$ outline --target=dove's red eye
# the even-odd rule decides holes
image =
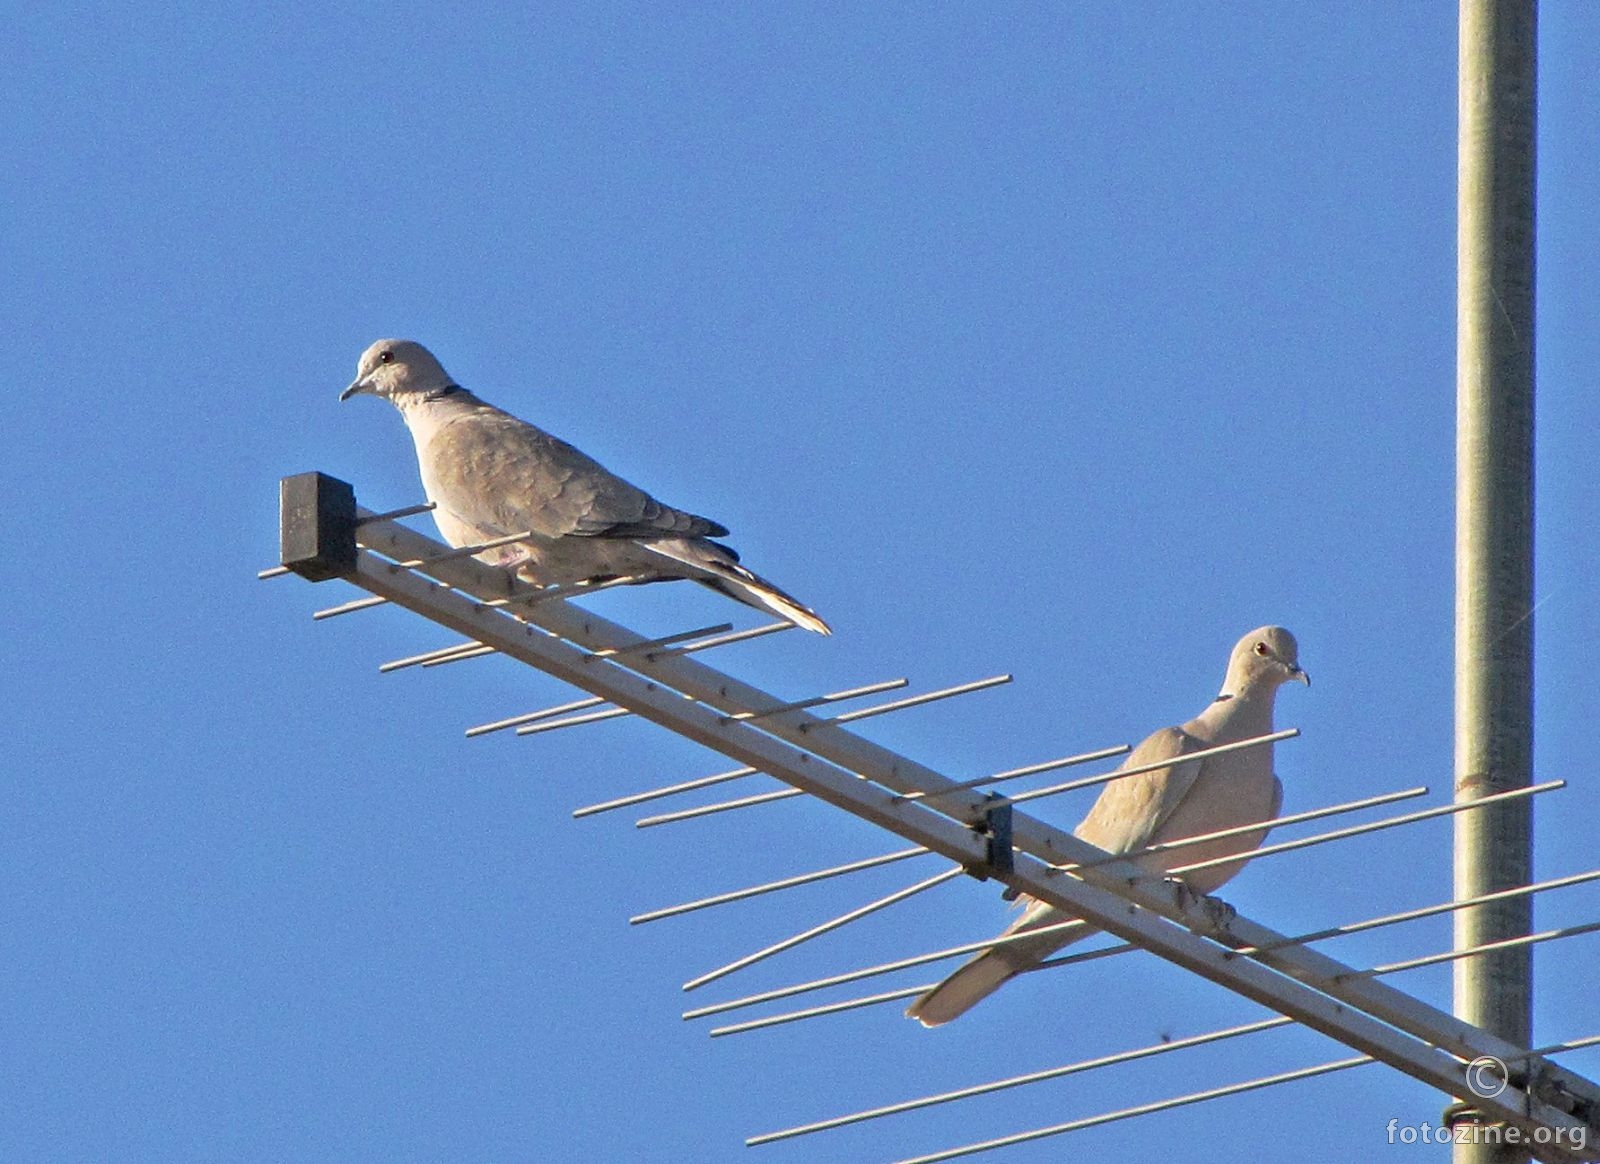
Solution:
[[[392,351],[385,350],[379,354],[379,362],[386,363],[393,361],[393,355]]]
[[[1265,643],[1259,642],[1255,645],[1254,650],[1257,655],[1264,656],[1268,654],[1268,649]]]

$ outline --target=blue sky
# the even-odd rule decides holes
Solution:
[[[466,741],[463,727],[575,696],[504,659],[380,677],[376,665],[452,638],[394,610],[312,624],[309,612],[357,596],[347,585],[254,580],[276,555],[276,479],[313,467],[349,479],[376,509],[420,499],[400,418],[372,401],[335,402],[364,346],[383,334],[422,339],[464,385],[574,442],[662,498],[725,522],[746,559],[832,620],[834,639],[788,634],[719,653],[716,665],[793,698],[905,674],[924,689],[1008,670],[1013,686],[871,722],[868,734],[958,777],[1138,738],[1203,707],[1237,636],[1269,620],[1293,628],[1316,686],[1284,692],[1279,720],[1305,732],[1277,753],[1290,812],[1424,782],[1442,802],[1451,784],[1455,6],[1337,5],[695,6],[35,6],[13,9],[0,97],[7,435],[3,630],[10,680],[4,800],[0,1155],[9,1160],[885,1160],[1342,1056],[1322,1037],[1290,1030],[786,1145],[745,1150],[746,1134],[1249,1020],[1260,1010],[1143,955],[1030,977],[950,1028],[925,1033],[887,1007],[718,1041],[679,1019],[686,978],[931,872],[904,866],[645,928],[624,921],[644,909],[894,848],[897,841],[819,804],[789,804],[639,833],[628,814],[575,823],[572,807],[728,766],[642,722]],[[1542,12],[1537,772],[1573,782],[1538,808],[1538,873],[1547,877],[1593,866],[1596,546],[1595,394],[1600,8],[1559,0]],[[993,1157],[1233,1159],[1241,1122],[1276,1156],[1342,1162],[1381,1145],[1387,1120],[1436,1120],[1441,1098],[1385,1068],[1376,1067],[1081,1134]],[[1448,898],[1449,825],[1436,823],[1260,862],[1225,891],[1244,912],[1289,931]],[[991,934],[1008,916],[993,887],[963,881],[730,980],[720,998]],[[1538,953],[1540,1041],[1600,1031],[1590,937]],[[746,615],[701,589],[677,585],[591,599],[604,614],[657,634]],[[1446,948],[1442,918],[1325,947],[1359,965]],[[1590,887],[1540,901],[1541,926],[1592,920],[1600,900]],[[1445,1005],[1449,971],[1422,970],[1394,982]],[[1045,810],[1069,826],[1090,803],[1086,793]]]

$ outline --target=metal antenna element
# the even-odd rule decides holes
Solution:
[[[536,734],[633,715],[631,710],[619,707],[585,714],[572,716],[567,718],[526,724],[515,729],[515,735],[522,736]]]
[[[730,634],[720,633],[730,629],[731,624],[723,623],[642,641],[626,647],[606,648],[593,652],[589,658],[617,660],[639,655],[653,658],[667,654],[687,654],[746,640],[793,628],[793,624],[784,621]],[[556,708],[531,712],[467,729],[465,735],[472,738],[522,724],[548,718],[555,714],[603,705],[607,700],[592,698],[562,705]],[[656,648],[695,639],[703,635],[716,636],[689,643],[672,652],[658,652]],[[573,815],[588,815],[582,809]],[[740,770],[743,775],[755,770]]]
[[[1526,948],[1537,944],[1600,931],[1600,920],[1534,934],[1523,935],[1463,948],[1456,948],[1439,953],[1396,962],[1359,972],[1358,976],[1372,976],[1397,972],[1458,960],[1487,952]]]
[[[865,917],[954,879],[966,871],[964,867],[957,866],[904,889],[897,891],[702,975],[685,983],[682,990],[691,991]]]
[[[648,656],[651,661],[670,658],[767,636],[773,634],[797,629],[794,623],[782,621],[724,634],[668,650],[650,650]],[[618,650],[622,654],[631,654],[640,649],[646,649],[648,641]]]
[[[636,580],[630,577],[619,577],[597,582],[580,582],[562,586],[524,587],[517,593],[508,597],[484,598],[480,604],[489,610],[514,606],[533,606],[554,601],[584,596],[620,586],[633,585]],[[515,589],[519,584],[508,576],[507,583]],[[435,557],[431,562],[439,562],[444,559]]]
[[[390,600],[382,596],[350,601],[337,606],[316,611],[312,615],[313,619],[319,621],[387,604]]]
[[[1129,858],[1174,851],[1261,830],[1280,829],[1291,825],[1381,806],[1425,795],[1430,791],[1425,785],[1349,802],[1262,820],[1243,825],[1149,845],[1127,854],[1109,854],[1088,864],[1098,866]],[[1069,863],[1055,867],[1058,871],[1069,872],[1084,866]],[[1251,860],[1262,852],[1259,848],[1247,854]]]
[[[643,829],[707,816],[792,799],[806,795],[802,789],[790,788],[746,797],[639,819],[635,823],[637,828]]]
[[[437,503],[431,501],[422,503],[410,505],[386,512],[376,513],[358,517],[355,523],[357,527],[373,523],[396,521],[408,517],[430,512],[437,508]]]
[[[803,983],[767,991],[754,995],[685,1011],[682,1016],[683,1020],[692,1020],[851,982],[895,972],[958,956],[990,950],[1051,934],[1086,928],[1084,922],[1072,919],[990,939],[968,943]]]
[[[465,648],[458,652],[423,662],[421,666],[426,669],[452,664],[458,662],[490,655],[497,653],[494,647],[480,646]]]
[[[1470,1094],[1467,1064],[1486,1054],[1510,1063],[1527,1045],[1475,1027],[1387,984],[1378,974],[1354,968],[1237,913],[1216,898],[1198,898],[1166,875],[1143,869],[1134,857],[1114,858],[1024,810],[1023,803],[1080,785],[1032,790],[1007,799],[993,796],[847,729],[854,720],[1009,681],[1006,676],[824,718],[687,656],[689,649],[719,637],[666,646],[567,601],[597,587],[538,588],[466,555],[358,507],[351,486],[320,474],[305,474],[282,482],[281,564],[312,582],[343,578],[373,596],[422,615],[467,640],[571,684],[599,703],[573,714],[484,727],[551,728],[613,715],[636,715],[726,756],[736,774],[766,772],[789,787],[770,796],[806,796],[847,811],[951,862],[943,873],[700,977],[690,986],[704,984],[964,873],[996,879],[1123,943],[1047,960],[1049,966],[1115,955],[1127,946],[1143,949],[1450,1095]],[[1496,1095],[1473,1100],[1478,1119],[1503,1122],[1541,1143],[1576,1142],[1578,1133],[1600,1135],[1600,1087],[1546,1059],[1537,1056]],[[1380,823],[1257,850],[1256,857],[1397,824]],[[1508,953],[1508,948],[1462,943],[1466,963]],[[1494,940],[1544,941],[1589,931],[1571,926],[1539,935],[1505,935]],[[1229,1094],[1303,1076],[1292,1073],[1198,1095]],[[1254,746],[1295,736],[1288,730],[1233,746]],[[842,1011],[867,1004],[848,999],[811,1012]],[[797,1016],[768,1016],[740,1028],[794,1021]],[[1253,957],[1229,956],[1237,948],[1255,948]],[[1526,788],[1524,796],[1559,785]]]
[[[1013,677],[1007,673],[969,682],[849,712],[802,727],[806,732],[822,724],[845,724],[926,704],[1010,683]]]
[[[695,779],[677,784],[649,790],[574,810],[573,817],[580,818],[724,783],[747,776],[756,774],[759,770],[753,767],[743,767]]]
[[[711,1029],[707,1034],[711,1037],[719,1037],[782,1025],[822,1016],[920,996],[933,988],[936,983],[926,983],[921,985],[865,997],[851,999],[798,1011],[764,1017],[726,1026]],[[1055,957],[1028,968],[1027,973],[1096,960],[1128,952],[1140,948],[1131,944],[1123,943]]]
[[[1172,1099],[988,1141],[902,1161],[897,1164],[929,1164],[1096,1126],[1140,1115],[1205,1101],[1363,1065],[1375,1061],[1371,1056],[1345,1059]],[[1511,1061],[1557,1054],[1600,1044],[1600,1035],[1548,1045],[1511,1056]],[[1563,1153],[1558,1139],[1555,1144],[1557,1154],[1551,1159],[1573,1159]],[[1585,1154],[1583,1145],[1575,1149],[1578,1159],[1592,1158],[1592,1153]]]
[[[929,849],[915,847],[847,863],[822,870],[793,876],[752,887],[723,893],[682,904],[651,911],[631,917],[629,923],[635,925],[682,915],[715,906],[751,898],[897,862],[903,860],[929,854]]]
[[[903,677],[829,694],[820,695],[786,703],[756,711],[738,712],[724,717],[725,722],[747,721],[761,719],[771,716],[905,687],[909,681]]]
[[[592,653],[591,657],[597,659],[618,659],[640,654],[646,654],[658,648],[710,635],[719,635],[732,629],[732,624],[725,622],[643,641],[628,647],[604,648]],[[793,626],[791,624],[773,624],[770,629]],[[765,632],[770,628],[756,628]]]
[[[1457,802],[1378,821],[1259,848],[1248,855],[1250,862],[1266,857],[1429,819],[1456,814],[1483,806],[1521,798],[1566,787],[1566,781],[1556,780],[1466,802]],[[1229,856],[1183,865],[1168,870],[1169,876],[1177,876],[1238,861],[1239,856]]]
[[[1266,949],[1324,940],[1451,912],[1503,898],[1532,894],[1589,882],[1600,879],[1600,868],[1589,872],[1558,878],[1460,900],[1454,900],[1303,934],[1283,941]],[[1265,952],[1263,948],[1246,946],[1230,952],[1230,956],[1243,957]]]
[[[712,786],[757,773],[758,768],[747,767],[646,791],[575,810],[574,817],[584,817]],[[866,718],[918,706],[1010,682],[1012,676],[1004,675],[959,685],[847,713],[823,722],[838,723]],[[660,819],[652,818],[637,822],[639,828],[689,817],[673,817]],[[766,794],[766,798],[755,802],[765,803],[773,799],[786,799],[795,794],[793,789],[780,794]],[[709,806],[706,811],[692,813],[698,815],[726,810],[719,806]],[[727,807],[744,807],[746,802],[741,801]],[[784,623],[783,628],[791,628],[793,624]]]
[[[1123,744],[1012,769],[962,782],[947,790],[929,793],[918,792],[902,794],[896,799],[903,801],[921,800],[926,803],[955,793],[1084,763],[1097,761],[1128,753],[1132,750],[1131,745]]]
[[[1173,761],[1168,760],[1133,766],[1081,780],[1021,793],[1010,798],[1013,803],[1023,803],[1104,783],[1120,778],[1171,767]],[[1299,729],[1289,728],[1265,735],[1183,754],[1182,761],[1187,762],[1260,746],[1299,737]]]
[[[896,1164],[932,1164],[1136,1117],[1315,1077],[1365,1065],[1374,1061],[1370,1056],[1358,1056],[1259,1078],[1245,1082],[1206,1090],[1167,1100],[1135,1106],[1104,1114],[902,1160]]]
[[[1121,1053],[1093,1058],[1051,1069],[1038,1071],[857,1112],[748,1138],[746,1146],[757,1146],[968,1098],[1087,1072],[1128,1062],[1261,1032],[1292,1024],[1293,1019],[1278,1017],[1150,1045]]]
[[[451,658],[467,652],[476,653],[492,652],[493,648],[486,648],[483,644],[468,641],[380,664],[378,669],[380,673],[388,673],[429,663],[438,660]]]
[[[446,551],[396,563],[391,568],[397,570],[405,569],[410,570],[419,569],[477,555],[488,550],[527,540],[535,534],[530,530],[516,534],[503,536],[479,543],[450,549]]]
[[[608,701],[598,697],[590,697],[480,725],[466,729],[465,734],[468,738],[474,738],[508,728],[602,705]]]

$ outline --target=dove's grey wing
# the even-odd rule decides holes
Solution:
[[[642,539],[717,536],[728,532],[719,523],[664,505],[564,441],[488,405],[440,427],[422,452],[445,505],[474,526],[507,534],[530,530],[551,538],[569,535]]]
[[[1182,760],[1184,754],[1202,749],[1202,742],[1180,728],[1167,727],[1149,736],[1129,755],[1122,767],[1135,767],[1172,759],[1169,766],[1114,780],[1107,784],[1087,815],[1074,832],[1079,837],[1113,854],[1134,851],[1160,839],[1158,832],[1188,794],[1200,774],[1205,760]]]

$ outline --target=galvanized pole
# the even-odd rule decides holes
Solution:
[[[1458,170],[1458,348],[1456,606],[1456,799],[1467,800],[1530,784],[1532,766],[1536,0],[1460,0]],[[1532,881],[1532,820],[1529,800],[1456,816],[1453,879],[1458,900]],[[1531,1045],[1531,950],[1521,947],[1458,961],[1453,985],[1456,1015],[1523,1047]],[[1463,910],[1455,915],[1455,945],[1460,948],[1527,933],[1531,927],[1531,897],[1515,897]],[[1526,1150],[1503,1143],[1456,1145],[1455,1164],[1508,1164],[1529,1159]],[[1478,1123],[1469,1095],[1449,1113],[1454,1124]]]

